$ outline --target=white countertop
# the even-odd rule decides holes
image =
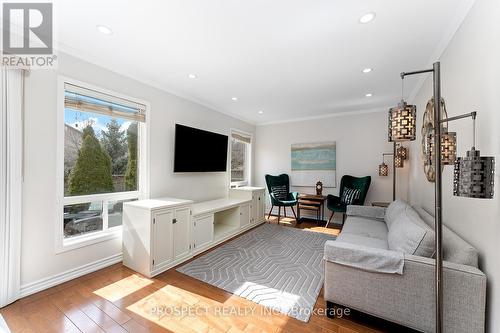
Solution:
[[[265,188],[263,187],[257,187],[247,186],[243,186],[241,187],[231,188],[234,190],[243,190],[250,191],[265,190]]]
[[[181,199],[164,197],[165,198],[158,198],[142,200],[137,201],[125,202],[124,205],[145,209],[152,210],[162,208],[167,208],[193,204],[192,200]]]
[[[208,213],[213,213],[224,210],[239,206],[239,205],[252,202],[251,200],[243,199],[232,199],[227,198],[223,199],[219,199],[201,202],[193,204],[192,209],[192,216],[200,215]]]

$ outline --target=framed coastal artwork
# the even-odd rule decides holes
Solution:
[[[303,143],[291,145],[291,186],[301,186],[314,187],[317,181],[321,181],[324,187],[336,187],[336,142],[322,142],[318,143]]]

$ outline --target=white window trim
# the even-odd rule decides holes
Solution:
[[[232,145],[230,141],[229,147],[228,170],[229,186],[230,188],[246,186],[250,186],[252,183],[252,174],[253,154],[252,149],[254,142],[253,138],[253,134],[235,128],[231,128],[230,130],[229,141],[232,140],[232,133],[236,133],[250,138],[250,143],[246,158],[247,158],[247,167],[245,171],[246,180],[242,181],[232,182],[231,179],[231,167]]]
[[[64,218],[63,213],[64,205],[72,203],[95,201],[104,200],[124,200],[134,198],[144,199],[149,198],[150,174],[149,150],[150,148],[150,123],[149,119],[150,109],[150,103],[146,101],[135,98],[68,77],[59,75],[58,77],[57,106],[57,138],[56,161],[57,183],[56,217],[54,230],[55,234],[55,253],[58,254],[105,241],[116,238],[122,237],[122,227],[118,226],[110,229],[90,233],[65,239],[62,226]],[[65,83],[68,83],[113,96],[135,102],[146,106],[145,114],[146,118],[146,123],[139,123],[139,190],[137,191],[106,194],[100,194],[85,196],[64,197],[64,107]]]

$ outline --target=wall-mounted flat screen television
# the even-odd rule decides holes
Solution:
[[[178,124],[175,124],[175,142],[174,165],[174,172],[226,172],[227,166],[228,136],[215,133]]]

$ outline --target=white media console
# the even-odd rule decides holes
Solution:
[[[163,198],[143,200],[124,203],[123,216],[123,261],[124,265],[148,277],[152,277],[191,258],[195,255],[215,246],[245,231],[265,222],[264,207],[265,188],[249,187],[230,189],[229,198],[193,203],[193,201],[173,198]]]

